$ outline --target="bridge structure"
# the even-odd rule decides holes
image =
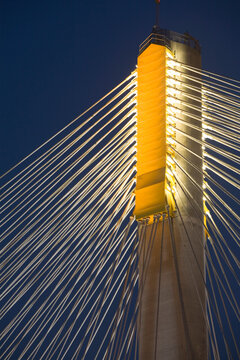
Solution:
[[[154,27],[153,32],[140,46],[137,68],[125,79],[101,99],[3,175],[1,203],[2,207],[2,307],[1,358],[9,359],[239,359],[239,285],[240,183],[239,134],[240,82],[201,69],[201,50],[197,41],[188,34],[180,34]]]

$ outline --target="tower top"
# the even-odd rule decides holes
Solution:
[[[184,44],[189,47],[194,49],[199,53],[201,53],[201,47],[198,40],[197,40],[193,37],[187,32],[183,34],[178,33],[167,29],[163,29],[158,26],[159,25],[154,25],[152,31],[152,33],[140,44],[139,49],[139,54],[141,54],[151,43],[166,46],[170,51],[171,49],[171,43],[172,41]]]

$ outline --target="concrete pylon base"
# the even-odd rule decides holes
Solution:
[[[188,242],[184,235],[180,219],[178,218],[171,219],[173,227],[174,245],[171,238],[168,220],[165,220],[162,253],[162,265],[160,271],[161,255],[162,227],[162,221],[158,225],[147,271],[145,274],[147,263],[147,254],[151,231],[153,225],[147,225],[144,248],[140,257],[140,284],[142,284],[145,277],[144,290],[142,296],[139,315],[139,356],[140,360],[162,359],[164,360],[179,359],[207,359],[206,333],[204,316],[205,308],[205,297],[199,271],[193,258],[193,254]],[[193,246],[197,252],[199,243],[193,239]],[[197,257],[201,266],[203,258],[202,255]],[[197,229],[192,229],[191,234],[195,231],[195,235]],[[176,250],[177,256],[173,255]]]

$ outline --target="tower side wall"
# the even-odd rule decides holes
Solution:
[[[187,135],[183,135],[176,131],[176,160],[180,167],[176,166],[176,173],[180,183],[176,183],[176,199],[182,218],[179,215],[179,211],[173,222],[177,249],[180,275],[184,305],[186,310],[186,321],[188,326],[192,350],[192,355],[194,359],[207,359],[207,336],[205,314],[206,316],[205,298],[206,298],[204,281],[205,279],[204,235],[203,226],[203,201],[202,186],[203,182],[202,171],[202,147],[201,143],[202,137],[202,132],[192,127],[202,128],[202,122],[196,119],[201,119],[201,84],[194,82],[187,78],[181,76],[181,80],[185,85],[190,85],[191,89],[181,85],[182,96],[181,94],[182,103],[178,106],[185,112],[176,115],[186,123],[176,122],[176,127]],[[184,44],[171,41],[172,50],[175,54],[177,61],[197,68],[201,68],[201,57],[199,51]],[[180,67],[182,73],[189,75],[187,70]],[[183,221],[188,233],[187,235],[183,223]],[[195,92],[192,88],[192,85],[196,88]],[[193,204],[196,210],[198,211],[193,210]],[[199,109],[195,111],[195,107]],[[188,112],[188,116],[184,114]],[[182,156],[178,155],[179,152]]]

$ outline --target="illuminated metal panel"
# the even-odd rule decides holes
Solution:
[[[151,215],[165,210],[165,180],[166,158],[166,55],[167,49],[163,46],[154,44],[150,44],[138,57],[138,83],[137,110],[138,114],[137,127],[137,174],[136,197],[136,205],[134,214],[139,218]]]

